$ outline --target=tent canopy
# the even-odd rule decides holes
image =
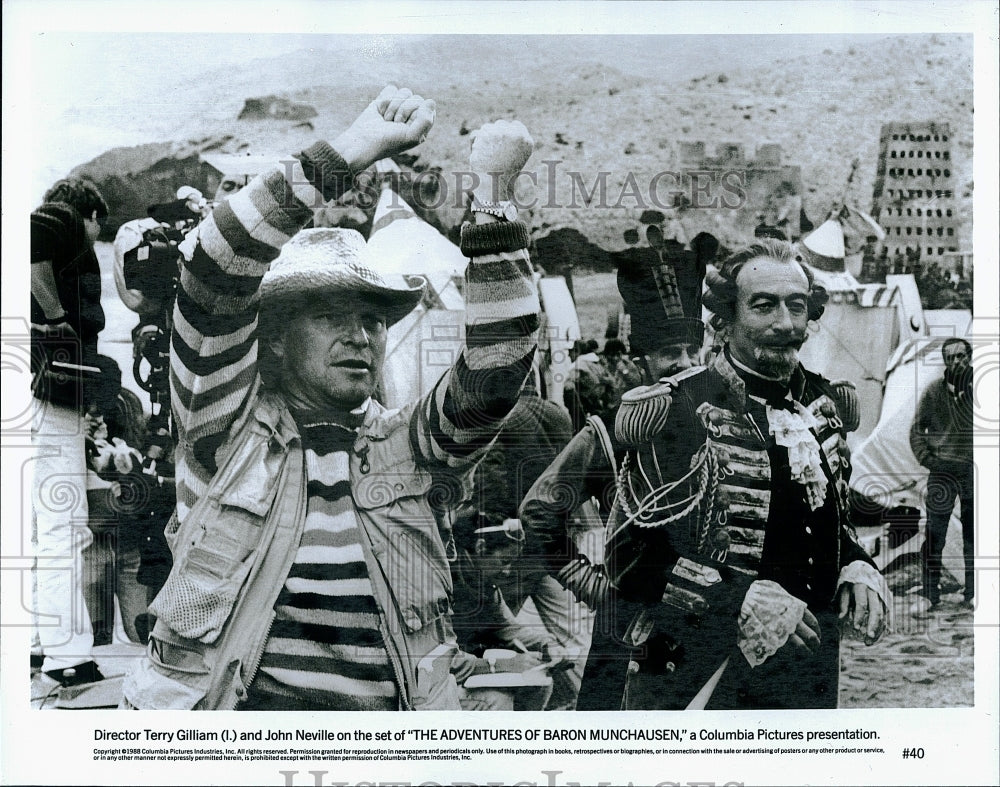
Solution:
[[[420,218],[406,202],[391,188],[382,189],[375,211],[371,233],[368,240],[368,252],[372,267],[381,272],[409,276],[420,275],[426,279],[436,301],[435,307],[453,310],[464,310],[464,301],[458,285],[462,278],[467,261],[460,249],[429,224]]]

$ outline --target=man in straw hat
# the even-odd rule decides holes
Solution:
[[[848,518],[846,430],[856,425],[856,398],[850,386],[835,386],[799,365],[797,357],[809,321],[821,317],[826,296],[787,242],[761,238],[709,273],[705,301],[726,344],[712,365],[632,391],[624,397],[615,425],[616,439],[628,449],[619,475],[606,555],[607,570],[619,598],[630,607],[628,616],[614,621],[632,655],[623,707],[678,709],[832,708],[837,706],[840,632],[873,642],[882,635],[890,602],[885,582],[856,539]]]
[[[178,522],[167,530],[175,557],[171,575],[150,608],[157,618],[146,657],[125,680],[125,704],[133,707],[350,710],[458,708],[457,690],[449,669],[455,648],[450,620],[448,563],[431,504],[469,474],[515,402],[534,355],[539,307],[527,255],[527,228],[488,204],[462,232],[462,248],[470,258],[465,290],[468,320],[466,344],[453,367],[426,397],[398,411],[386,411],[375,399],[386,343],[386,330],[417,306],[424,287],[380,276],[368,261],[363,238],[355,231],[327,228],[298,231],[318,206],[349,189],[354,172],[421,142],[433,124],[435,103],[390,85],[332,145],[318,142],[281,168],[266,172],[214,210],[190,238],[182,266],[172,341],[171,382],[178,432]],[[532,150],[531,140],[521,123],[502,121],[480,129],[470,157],[483,199],[505,197]]]

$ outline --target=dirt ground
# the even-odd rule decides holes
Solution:
[[[916,618],[905,609],[896,617],[896,630],[871,647],[853,641],[842,644],[840,708],[927,708],[970,707],[974,705],[974,665],[973,612],[960,609],[961,593],[943,597],[940,610],[927,619]],[[897,607],[903,606],[898,602],[913,603],[912,595],[897,599]]]
[[[871,647],[855,640],[842,643],[840,706],[846,708],[925,708],[970,707],[974,705],[974,611],[959,607],[963,598],[960,585],[946,569],[942,577],[942,604],[931,614],[919,614],[921,583],[919,563],[913,558],[907,563],[888,572],[886,578],[894,595],[893,612],[893,630]]]

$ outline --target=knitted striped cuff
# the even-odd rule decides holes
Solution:
[[[299,160],[307,178],[323,195],[324,200],[328,202],[339,198],[353,186],[354,175],[346,162],[336,150],[325,141],[318,141],[294,157]]]
[[[522,222],[502,222],[498,221],[481,224],[464,223],[461,230],[461,251],[467,257],[471,257],[517,251],[529,247],[529,237],[527,225]]]

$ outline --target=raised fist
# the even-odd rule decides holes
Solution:
[[[470,155],[470,167],[480,178],[481,183],[489,188],[476,189],[476,195],[485,200],[507,200],[511,198],[513,183],[532,153],[534,143],[526,127],[520,121],[500,120],[485,125],[473,133],[472,147]]]
[[[435,102],[414,94],[408,89],[387,85],[377,98],[368,105],[346,131],[338,137],[333,146],[345,160],[353,171],[365,169],[375,161],[405,151],[425,140],[434,122],[436,110]]]

